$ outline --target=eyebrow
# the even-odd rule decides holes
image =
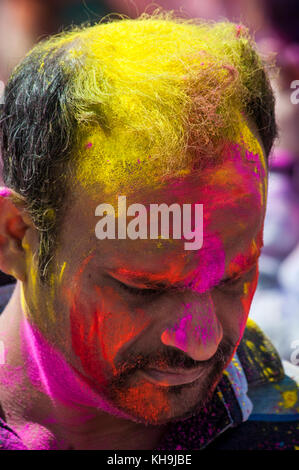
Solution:
[[[120,268],[115,271],[116,275],[117,274],[123,275],[125,277],[129,280],[141,283],[145,286],[149,288],[153,288],[154,287],[162,289],[166,289],[180,284],[177,282],[171,281],[169,274],[155,273],[151,273],[139,271],[132,271],[126,268]]]
[[[115,271],[110,271],[116,275],[118,274],[122,275],[127,279],[133,282],[138,282],[143,284],[143,288],[147,289],[151,289],[155,288],[161,290],[168,290],[185,289],[193,286],[198,282],[196,279],[192,279],[188,284],[185,284],[183,280],[174,282],[169,279],[169,275],[164,275],[160,273],[148,273],[140,271],[132,271],[126,268],[120,268]],[[250,255],[245,259],[242,260],[242,268],[237,269],[230,275],[222,278],[214,287],[217,285],[220,285],[230,279],[236,278],[247,272],[255,265],[259,258],[260,254],[260,249],[253,255]]]

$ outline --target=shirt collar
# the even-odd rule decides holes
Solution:
[[[203,449],[218,436],[231,427],[235,426],[248,419],[252,409],[252,403],[247,395],[248,385],[245,373],[237,354],[235,354],[231,362],[224,372],[221,380],[215,390],[211,400],[199,413],[185,420],[168,425],[166,433],[155,450],[196,450]]]

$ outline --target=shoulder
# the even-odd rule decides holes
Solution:
[[[228,430],[217,438],[213,443],[208,446],[207,450],[211,450],[215,449],[220,450],[299,450],[299,418],[287,421],[286,420],[280,421],[276,414],[276,419],[272,421],[258,420],[249,420],[241,424],[237,427]]]

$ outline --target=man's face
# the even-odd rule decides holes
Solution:
[[[242,337],[258,277],[258,258],[262,242],[262,232],[265,209],[266,173],[260,159],[243,157],[235,149],[220,166],[204,170],[201,175],[191,174],[180,179],[167,180],[159,189],[136,191],[127,197],[127,206],[137,202],[148,208],[150,203],[182,204],[203,204],[203,247],[198,250],[184,250],[184,240],[150,240],[112,239],[98,240],[95,235],[96,222],[95,209],[101,203],[111,203],[116,209],[118,195],[109,195],[109,200],[103,200],[102,192],[96,194],[78,188],[72,205],[68,209],[59,237],[59,247],[55,255],[54,269],[49,286],[39,287],[31,268],[24,290],[26,301],[29,306],[31,320],[46,340],[60,352],[82,383],[89,387],[110,406],[102,408],[116,415],[151,424],[159,424],[189,416],[201,407],[213,391]]]

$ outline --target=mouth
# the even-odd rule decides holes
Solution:
[[[167,387],[177,385],[189,384],[196,381],[204,372],[205,368],[197,368],[192,370],[178,369],[169,369],[163,370],[155,369],[151,369],[139,370],[142,377],[151,382],[158,385]]]

